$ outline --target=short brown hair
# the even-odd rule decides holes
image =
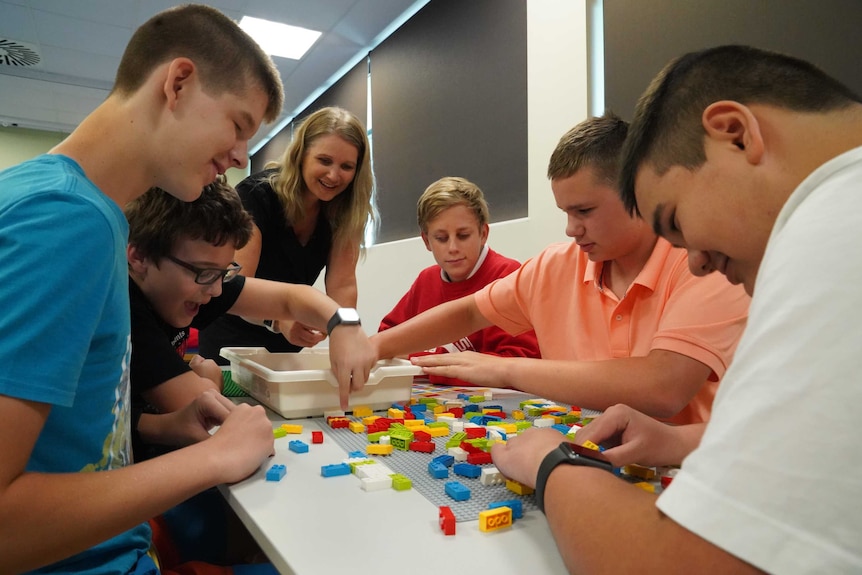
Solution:
[[[177,243],[182,239],[202,240],[217,247],[230,243],[238,250],[248,243],[252,233],[252,217],[245,210],[236,191],[220,177],[217,181],[205,187],[200,197],[191,203],[183,201],[158,188],[152,188],[143,195],[127,204],[124,211],[129,224],[129,244],[135,246],[142,255],[157,263],[163,258],[171,254]]]
[[[723,100],[735,101],[745,105],[759,103],[807,113],[826,112],[844,108],[861,100],[851,90],[810,63],[785,55],[747,46],[729,45],[689,53],[670,62],[654,79],[638,101],[628,137],[623,151],[620,175],[620,192],[626,208],[632,213],[637,213],[634,183],[638,168],[647,162],[660,176],[676,164],[693,171],[705,162],[703,112],[712,103]]]
[[[463,205],[473,212],[478,222],[480,228],[489,222],[489,209],[481,189],[471,181],[460,177],[444,177],[429,185],[419,199],[417,205],[417,216],[418,224],[422,233],[427,233],[429,223],[445,210],[458,205]]]
[[[268,96],[268,104],[264,118],[269,123],[280,115],[284,96],[280,76],[271,59],[250,36],[243,31],[235,22],[217,10],[208,6],[190,4],[172,8],[156,14],[135,31],[125,50],[120,63],[112,92],[128,97],[139,89],[157,66],[178,57],[186,57],[193,61],[199,70],[205,89],[217,95],[226,92],[244,94],[251,84],[257,83]]]
[[[628,124],[612,112],[606,111],[604,115],[590,118],[581,122],[564,134],[559,141],[550,158],[547,175],[552,180],[567,178],[573,175],[579,170],[586,167],[595,168],[597,177],[616,187],[620,153],[628,130]]]

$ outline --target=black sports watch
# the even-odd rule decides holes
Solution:
[[[612,472],[613,468],[612,464],[599,452],[564,440],[559,446],[547,454],[540,465],[536,480],[535,497],[537,506],[544,514],[544,492],[549,475],[560,464],[578,465],[592,467]]]
[[[338,308],[332,317],[328,322],[327,327],[327,334],[331,334],[332,330],[339,325],[361,325],[360,317],[356,309],[352,308]]]

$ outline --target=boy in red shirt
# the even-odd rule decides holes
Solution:
[[[480,188],[466,179],[457,177],[444,177],[431,184],[420,197],[417,206],[417,217],[422,239],[426,247],[433,255],[437,264],[423,270],[405,295],[381,322],[379,332],[393,327],[432,307],[472,294],[497,279],[505,276],[520,267],[519,262],[496,253],[488,247],[489,219],[488,207]],[[513,336],[493,325],[431,350],[411,355],[471,351],[506,357],[540,358],[535,332],[531,330],[518,336]],[[430,382],[454,385],[473,385],[460,379],[431,375]]]

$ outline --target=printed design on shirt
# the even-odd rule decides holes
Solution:
[[[444,349],[446,352],[453,353],[468,351],[476,351],[474,345],[468,337],[464,337],[459,340],[449,344],[442,346],[437,349]]]
[[[179,353],[180,357],[184,357],[188,346],[188,338],[189,334],[187,329],[182,329],[174,336],[171,342],[172,347]]]
[[[131,463],[130,407],[130,377],[131,339],[130,334],[127,338],[127,348],[122,361],[122,372],[117,386],[115,390],[114,404],[112,408],[114,419],[111,429],[103,444],[102,453],[102,458],[99,462],[87,465],[80,470],[84,472],[100,471],[121,468]]]

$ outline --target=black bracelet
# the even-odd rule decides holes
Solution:
[[[603,457],[601,453],[563,440],[554,450],[547,454],[540,465],[536,480],[535,496],[537,505],[541,511],[545,513],[544,500],[544,493],[548,479],[552,471],[561,464],[579,465],[603,469],[613,473],[613,465]]]

